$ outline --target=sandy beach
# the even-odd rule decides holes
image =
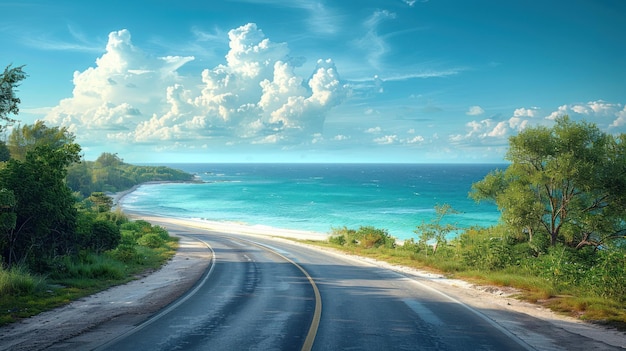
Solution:
[[[124,207],[124,198],[142,185],[137,185],[130,189],[120,192],[109,194],[113,200],[114,207],[118,207],[122,209],[125,214],[132,218],[140,218],[148,221],[157,222],[164,222],[207,230],[215,232],[240,234],[251,235],[257,235],[289,238],[301,240],[325,240],[329,237],[329,233],[322,233],[310,231],[287,229],[263,225],[252,225],[229,221],[214,221],[206,219],[192,218],[177,218],[156,216],[153,214],[130,210]]]

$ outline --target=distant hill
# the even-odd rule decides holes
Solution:
[[[75,192],[79,192],[82,196],[87,197],[93,192],[116,192],[126,190],[136,185],[147,182],[156,181],[194,181],[194,175],[183,171],[164,166],[140,166],[124,163],[116,154],[104,153],[95,161],[83,161],[76,163],[69,167],[66,179],[68,186]]]

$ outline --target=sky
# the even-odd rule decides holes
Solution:
[[[23,126],[42,119],[48,127],[65,127],[75,135],[86,160],[94,160],[103,152],[117,153],[127,163],[221,162],[383,162],[406,163],[503,163],[510,136],[535,125],[551,126],[559,115],[594,123],[609,134],[626,133],[626,1],[616,0],[491,1],[481,0],[362,0],[358,1],[258,0],[189,1],[141,0],[126,1],[0,0],[0,65],[23,66],[28,76],[16,91],[22,102],[17,118]]]

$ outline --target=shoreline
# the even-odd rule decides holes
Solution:
[[[113,208],[118,208],[130,218],[141,219],[149,221],[158,221],[176,224],[190,227],[194,227],[215,232],[278,237],[283,237],[301,240],[327,240],[331,234],[312,231],[290,229],[275,227],[269,225],[240,223],[232,221],[221,221],[198,218],[189,218],[165,216],[149,213],[131,210],[124,208],[123,199],[143,185],[148,184],[152,184],[175,183],[176,182],[159,181],[157,182],[147,182],[136,185],[129,189],[119,192],[108,194],[113,200]]]

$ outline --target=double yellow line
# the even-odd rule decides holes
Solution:
[[[314,280],[304,268],[294,261],[280,253],[267,246],[250,241],[244,240],[251,244],[271,252],[297,267],[307,278],[314,291],[315,299],[315,307],[313,316],[310,327],[301,350],[304,351],[311,351],[317,332],[321,318],[322,306],[321,294]],[[230,236],[229,239],[234,240]],[[235,239],[242,241],[241,239]]]

